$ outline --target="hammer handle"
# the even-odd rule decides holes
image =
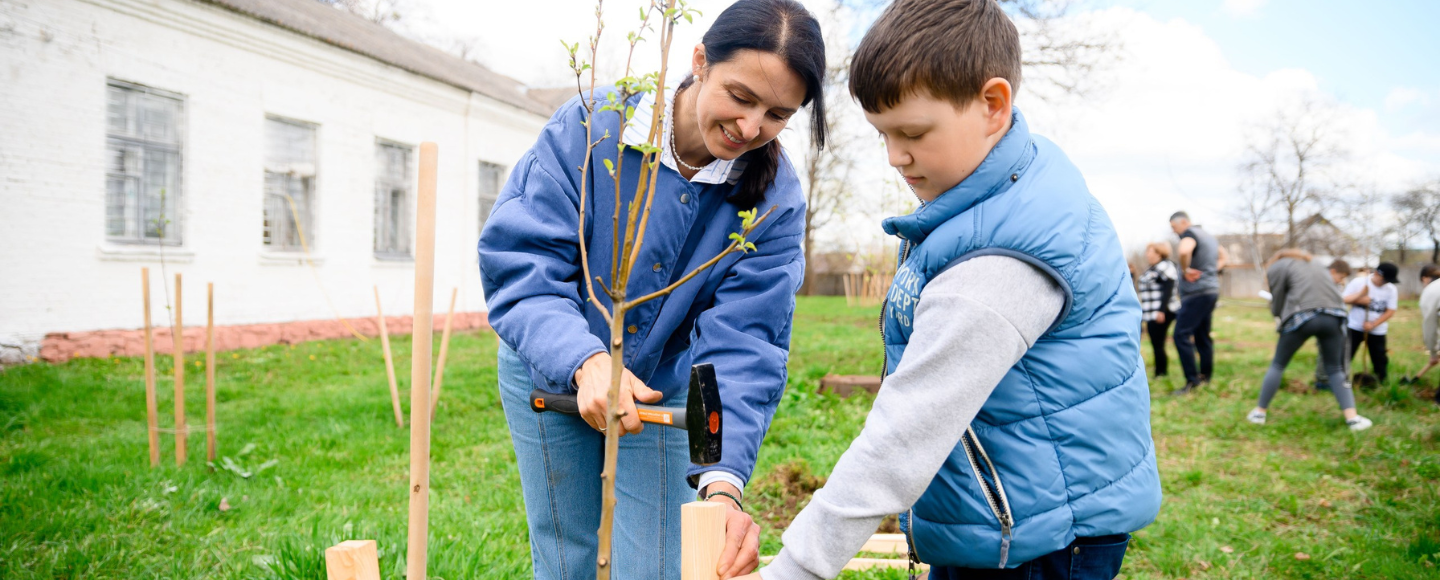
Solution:
[[[547,392],[540,389],[534,389],[530,396],[530,403],[532,410],[538,413],[547,411],[576,416],[580,415],[576,394],[556,394]],[[665,407],[641,404],[636,404],[637,414],[642,422],[677,428],[682,430],[686,429],[686,409],[682,408]]]

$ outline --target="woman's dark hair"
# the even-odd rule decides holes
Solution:
[[[826,128],[823,92],[826,69],[825,47],[819,23],[804,6],[795,0],[740,0],[723,11],[702,38],[707,65],[729,61],[741,50],[755,50],[778,55],[806,85],[806,94],[801,106],[811,105],[811,142],[818,149],[823,148],[826,140]],[[747,209],[759,203],[776,177],[781,155],[781,148],[778,137],[759,149],[746,154],[747,164],[741,176],[739,191],[727,200]],[[693,83],[693,77],[689,76],[678,86],[682,90]]]

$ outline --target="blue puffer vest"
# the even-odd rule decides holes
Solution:
[[[1149,422],[1149,390],[1139,347],[1140,308],[1115,230],[1102,206],[1089,193],[1081,175],[1054,143],[1031,134],[1017,109],[1010,130],[970,177],[910,215],[886,219],[884,229],[902,239],[902,259],[882,313],[888,375],[902,359],[912,330],[914,308],[926,283],[946,268],[981,255],[1002,255],[1021,259],[1050,274],[1066,294],[1065,306],[1054,324],[1005,375],[927,489],[900,522],[920,560],[934,565],[979,568],[1010,568],[1065,547],[1076,538],[1133,532],[1151,523],[1159,512],[1161,493]]]

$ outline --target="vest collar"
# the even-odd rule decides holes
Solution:
[[[919,209],[907,215],[888,218],[881,223],[885,233],[919,244],[935,229],[950,219],[999,193],[1012,183],[1012,176],[1018,176],[1035,156],[1035,148],[1025,120],[1019,109],[1012,109],[1012,126],[971,175],[929,203],[922,203]]]

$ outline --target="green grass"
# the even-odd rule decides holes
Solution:
[[[385,577],[401,578],[404,564],[408,434],[394,427],[377,343],[338,340],[222,353],[217,368],[220,455],[230,457],[236,469],[206,469],[203,434],[189,437],[190,465],[176,469],[168,436],[162,437],[165,464],[152,470],[147,460],[141,359],[78,360],[59,365],[37,364],[0,371],[0,578],[324,578],[321,550],[343,538],[377,538]],[[1231,303],[1216,313],[1217,379],[1210,389],[1185,399],[1164,396],[1179,380],[1153,383],[1153,424],[1166,500],[1158,521],[1137,534],[1123,574],[1130,578],[1440,578],[1440,495],[1440,414],[1429,400],[1434,387],[1387,386],[1358,395],[1360,412],[1376,421],[1375,429],[1357,435],[1345,429],[1330,395],[1305,391],[1315,364],[1311,346],[1290,365],[1292,385],[1277,397],[1265,428],[1244,423],[1274,345],[1269,314],[1254,304]],[[529,574],[528,544],[514,460],[494,383],[495,338],[488,333],[459,333],[453,338],[445,392],[433,433],[430,564],[433,578],[523,578]],[[871,398],[813,394],[823,375],[876,373],[881,363],[874,308],[847,308],[840,298],[804,298],[800,302],[791,357],[791,382],[761,455],[749,502],[767,523],[761,552],[773,555],[780,545],[777,523],[799,508],[861,428]],[[1418,326],[1410,304],[1391,325],[1392,378],[1419,368]],[[203,426],[203,372],[192,366],[188,381],[189,423]],[[157,360],[162,425],[171,424],[170,359]],[[409,341],[395,340],[399,376],[408,377]],[[845,575],[846,580],[904,578],[901,571]]]

